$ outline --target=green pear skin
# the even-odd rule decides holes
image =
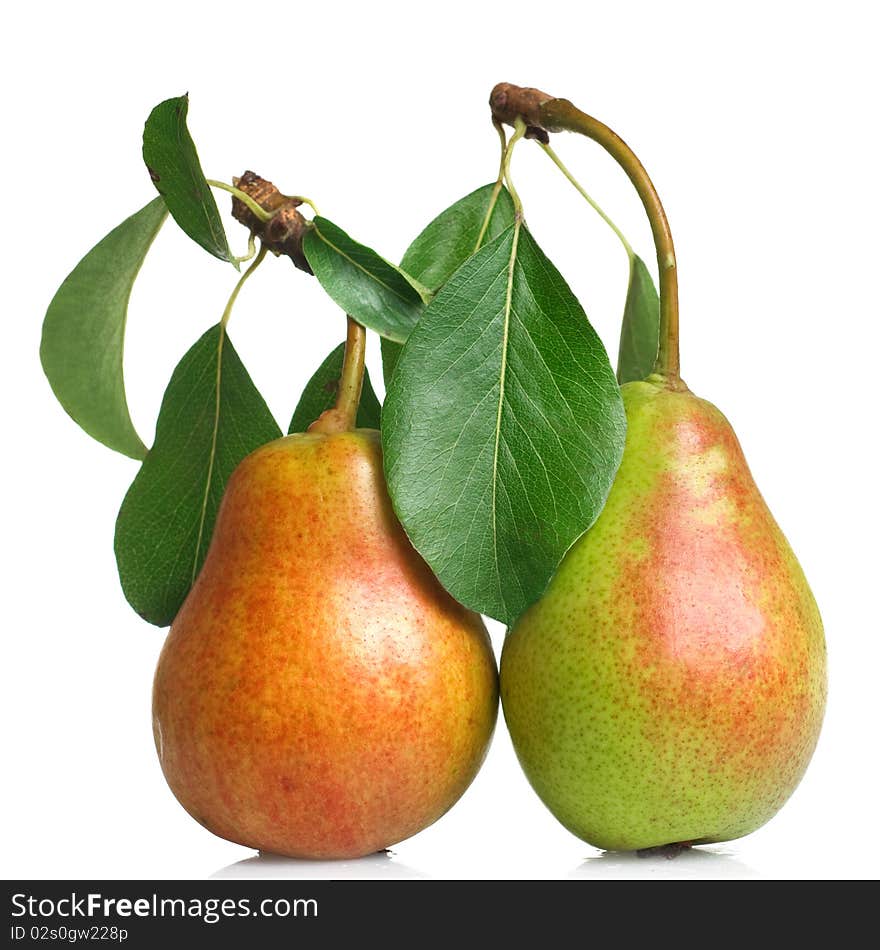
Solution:
[[[819,736],[826,698],[826,659],[822,621],[800,566],[757,489],[731,426],[715,407],[684,389],[669,388],[659,376],[622,386],[628,426],[624,459],[598,522],[568,551],[543,597],[522,616],[507,635],[500,664],[503,711],[519,760],[535,791],[564,826],[591,845],[608,850],[636,850],[672,844],[720,842],[746,835],[767,822],[791,795],[804,773]]]
[[[172,626],[158,663],[153,693],[154,733],[162,769],[174,794],[189,813],[215,834],[252,848],[293,857],[354,858],[384,849],[418,832],[444,814],[467,788],[484,759],[494,727],[498,701],[497,669],[486,629],[480,617],[452,600],[410,544],[391,507],[384,481],[378,431],[294,434],[262,446],[242,461],[228,482],[205,563]]]

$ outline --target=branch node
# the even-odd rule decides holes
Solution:
[[[541,105],[555,98],[537,89],[529,87],[520,87],[510,83],[498,83],[491,92],[489,102],[493,118],[497,121],[513,126],[517,118],[522,118],[527,125],[526,138],[534,138],[545,144],[549,142],[548,130],[544,126],[541,119]]]
[[[312,272],[303,251],[303,237],[310,224],[296,208],[303,203],[300,199],[286,197],[270,182],[250,171],[245,171],[241,178],[233,178],[233,184],[252,198],[266,211],[273,215],[268,221],[262,221],[241,201],[233,196],[232,203],[232,216],[245,226],[276,256],[289,256],[297,268],[311,274]]]

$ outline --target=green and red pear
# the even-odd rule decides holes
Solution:
[[[757,488],[731,426],[717,408],[691,393],[680,377],[677,263],[670,228],[656,189],[633,151],[611,129],[563,99],[505,84],[492,93],[498,121],[524,117],[537,130],[576,132],[596,141],[618,162],[639,194],[651,224],[659,275],[659,313],[645,311],[636,319],[625,309],[622,353],[632,355],[632,364],[618,367],[626,382],[621,388],[628,423],[622,462],[597,522],[569,549],[543,596],[519,618],[507,635],[500,666],[503,710],[521,765],[541,798],[567,829],[601,849],[626,850],[730,840],[759,828],[779,810],[802,778],[819,737],[826,699],[826,661],[823,625],[803,572]],[[656,353],[652,371],[640,361]],[[632,268],[635,255],[624,239]]]
[[[541,798],[568,829],[597,847],[614,850],[729,840],[756,830],[777,812],[802,778],[817,741],[825,703],[825,648],[821,618],[800,566],[755,485],[734,432],[719,410],[682,387],[656,377],[622,386],[628,426],[625,454],[603,512],[593,527],[570,549],[543,598],[525,613],[507,637],[502,657],[501,684],[505,715],[522,767]]]

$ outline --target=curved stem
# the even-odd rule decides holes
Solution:
[[[616,160],[626,173],[640,197],[649,219],[657,255],[660,289],[660,344],[654,371],[664,376],[674,385],[680,381],[678,290],[676,260],[671,232],[661,201],[645,169],[635,154],[623,140],[606,125],[578,109],[569,100],[552,98],[540,103],[537,109],[541,126],[549,131],[570,131],[580,133],[597,142]]]
[[[267,222],[273,217],[274,212],[268,212],[263,208],[247,193],[227,183],[216,180],[206,179],[206,181],[209,186],[223,190],[231,194],[249,208],[260,221]]]
[[[523,212],[523,206],[518,194],[512,182],[510,171],[510,163],[514,148],[517,142],[524,137],[527,131],[527,127],[522,117],[517,117],[514,124],[514,133],[507,145],[502,158],[502,167],[503,177],[513,201],[515,214],[518,220],[522,220]]]
[[[254,256],[256,252],[256,236],[251,232],[248,239],[248,250],[246,254],[241,256],[237,256],[233,258],[233,263],[243,263],[251,260]]]
[[[201,507],[198,532],[192,571],[192,580],[194,583],[199,565],[199,554],[201,550],[215,459],[217,451],[217,443],[220,418],[223,350],[227,327],[235,303],[244,284],[265,258],[267,249],[263,244],[257,256],[238,280],[227,302],[220,320],[216,358],[214,411],[210,455]]]
[[[288,199],[299,202],[299,203],[308,205],[312,210],[315,215],[320,215],[319,209],[313,201],[305,196],[298,195],[294,196],[283,196]]]
[[[476,253],[481,247],[491,221],[504,181],[504,161],[507,149],[507,141],[505,129],[501,122],[493,118],[493,124],[499,136],[501,147],[501,154],[498,175],[490,197],[488,208],[486,213],[472,253]]]
[[[622,232],[612,220],[574,177],[555,152],[550,145],[539,141],[538,143],[545,152],[568,180],[594,210],[605,222],[615,234],[623,246],[629,258],[633,259],[634,251]]]
[[[365,367],[366,333],[365,327],[347,315],[347,335],[342,369],[334,406],[322,413],[318,419],[309,426],[308,431],[329,434],[347,431],[356,428],[356,416],[359,408]]]
[[[499,181],[502,177],[503,171],[503,164],[504,156],[507,146],[507,141],[506,132],[503,123],[493,117],[492,121],[500,140],[501,154],[499,169]]]
[[[220,321],[221,327],[225,330],[231,316],[232,310],[239,294],[244,284],[265,258],[267,250],[266,245],[261,245],[260,251],[255,259],[242,275],[236,284],[229,298]]]

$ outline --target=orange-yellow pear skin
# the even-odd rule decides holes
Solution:
[[[569,550],[544,596],[523,615],[507,636],[501,661],[501,693],[506,720],[521,764],[541,799],[567,828],[591,844],[609,850],[645,849],[669,844],[715,842],[737,838],[758,828],[778,811],[801,779],[817,741],[826,700],[826,660],[822,622],[803,572],[754,483],[735,434],[719,409],[682,388],[669,388],[660,377],[622,386],[628,426],[624,456],[604,509],[594,526]]]
[[[265,445],[241,462],[227,485],[204,566],[172,626],[157,667],[153,697],[155,741],[166,780],[185,809],[214,834],[253,848],[294,857],[339,858],[362,856],[401,841],[431,824],[453,805],[476,775],[490,743],[498,706],[497,672],[487,633],[480,617],[459,605],[443,589],[410,544],[393,513],[384,483],[378,432],[357,431],[292,435]]]

